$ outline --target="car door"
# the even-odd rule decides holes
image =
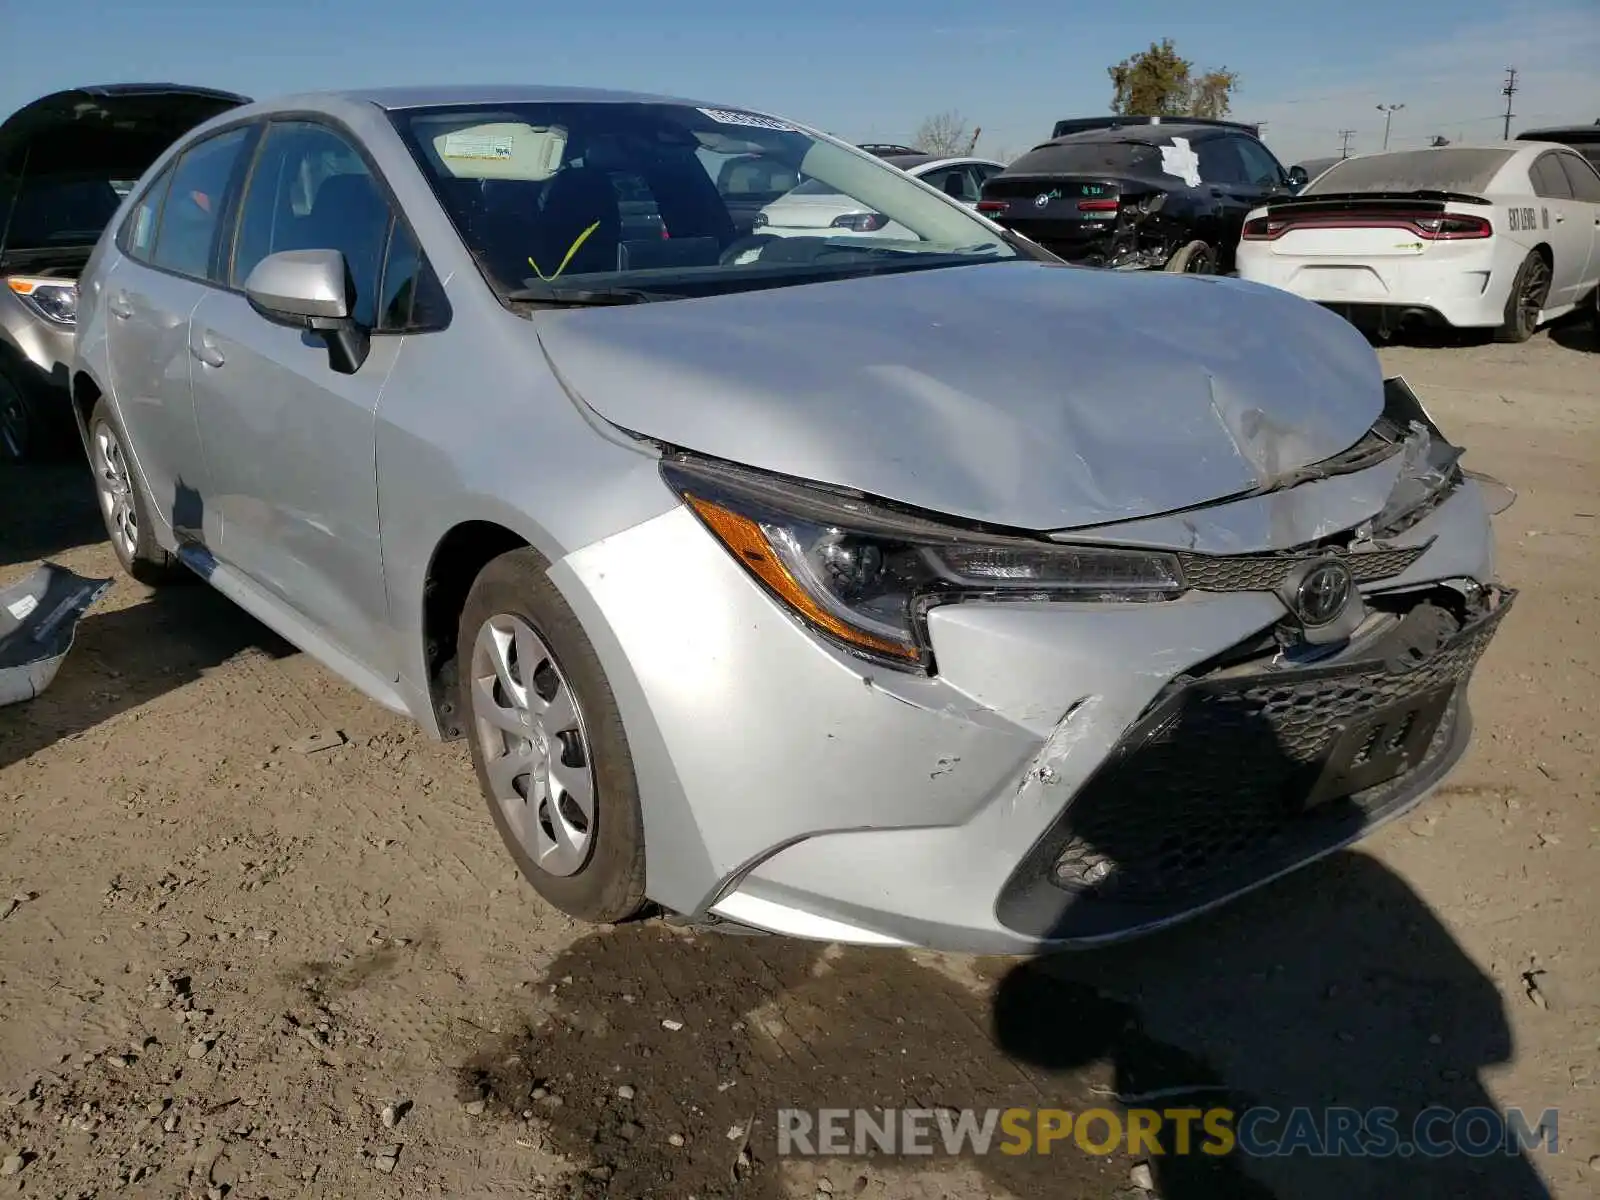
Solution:
[[[133,207],[117,235],[122,257],[106,280],[107,346],[111,383],[130,448],[152,504],[180,538],[205,542],[215,535],[217,514],[205,510],[210,484],[192,406],[189,321],[216,270],[216,255],[225,212],[241,176],[257,128],[246,125],[208,136],[188,147],[151,185]]]
[[[1540,233],[1548,240],[1552,253],[1552,280],[1546,304],[1547,309],[1573,303],[1580,297],[1593,237],[1593,222],[1586,206],[1578,203],[1567,175],[1559,162],[1560,152],[1550,151],[1538,156],[1530,170],[1532,185],[1540,207]]]
[[[353,374],[337,372],[321,335],[269,321],[252,308],[242,291],[252,269],[267,255],[285,250],[334,249],[344,254],[354,291],[353,317],[366,329],[376,329],[381,273],[392,217],[387,193],[352,140],[329,125],[298,119],[271,122],[262,138],[240,208],[228,276],[230,288],[209,293],[195,310],[190,324],[195,412],[224,526],[215,555],[304,620],[355,661],[389,679],[396,676],[383,636],[387,613],[380,549],[375,467],[375,413],[383,387],[401,349],[400,337],[373,335],[368,357]]]
[[[1577,153],[1559,152],[1556,158],[1565,173],[1574,195],[1575,205],[1578,210],[1577,221],[1580,226],[1587,224],[1590,232],[1588,257],[1578,285],[1577,294],[1580,299],[1600,284],[1600,172],[1588,161]]]
[[[1259,203],[1259,191],[1250,184],[1234,138],[1222,134],[1198,140],[1193,145],[1202,187],[1217,202],[1219,228],[1215,237],[1215,248],[1225,256],[1233,250],[1242,231],[1243,222],[1249,211]]]

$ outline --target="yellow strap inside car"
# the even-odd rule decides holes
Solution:
[[[549,282],[559,277],[586,240],[598,229],[601,222],[596,221],[578,235],[553,273],[547,277],[541,270],[530,255],[527,260],[540,280]]]

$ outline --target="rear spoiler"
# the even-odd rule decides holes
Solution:
[[[1493,202],[1482,196],[1460,192],[1421,189],[1412,191],[1322,193],[1281,198],[1269,202],[1272,210],[1293,208],[1300,209],[1322,205],[1334,209],[1358,205],[1377,207],[1414,207],[1419,202],[1456,202],[1488,205]]]

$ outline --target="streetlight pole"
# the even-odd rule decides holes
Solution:
[[[1386,152],[1388,147],[1391,122],[1393,112],[1405,108],[1404,103],[1391,103],[1376,105],[1377,110],[1385,113],[1385,128],[1383,144],[1383,148]]]

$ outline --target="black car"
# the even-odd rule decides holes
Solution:
[[[1229,272],[1247,212],[1272,197],[1291,194],[1307,181],[1304,170],[1286,170],[1247,124],[1189,118],[1110,117],[1076,119],[1056,123],[1065,133],[1033,148],[984,185],[978,210],[1070,262],[1113,269],[1159,269],[1204,273]]]
[[[1600,120],[1596,120],[1593,124],[1552,127],[1524,131],[1518,134],[1517,140],[1523,140],[1554,143],[1567,146],[1575,150],[1600,170]]]

